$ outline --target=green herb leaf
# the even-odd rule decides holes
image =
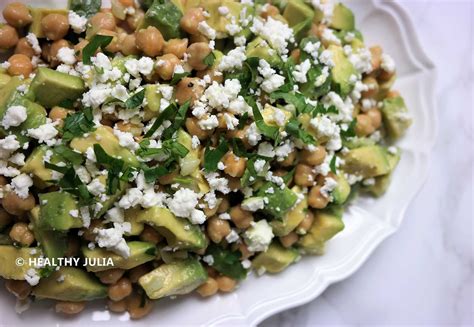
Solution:
[[[335,174],[337,173],[336,162],[336,155],[333,155],[333,156],[330,162],[330,170]]]
[[[253,113],[255,122],[260,132],[265,136],[278,142],[280,133],[279,131],[279,127],[275,126],[271,126],[266,124],[263,119],[263,117],[254,99],[250,97],[246,97],[246,102],[251,106]]]
[[[174,73],[172,78],[169,84],[172,86],[176,85],[182,79],[192,74],[189,72],[184,72],[182,73]]]
[[[229,149],[229,146],[227,141],[223,138],[221,138],[219,144],[216,148],[212,150],[207,147],[204,155],[204,168],[207,172],[216,171],[219,162]]]
[[[69,9],[77,13],[78,15],[87,17],[88,18],[99,12],[99,11],[101,7],[101,0],[69,0]]]
[[[125,102],[125,108],[128,109],[134,109],[140,106],[143,102],[145,95],[145,88],[143,88],[143,89],[137,92],[128,98]]]
[[[312,144],[312,145],[316,144],[316,141],[312,135],[305,130],[303,128],[298,120],[293,118],[287,124],[285,128],[286,132],[296,138],[301,140],[303,143],[308,144]]]
[[[164,109],[156,119],[152,126],[144,136],[146,138],[148,138],[152,136],[158,128],[162,125],[165,120],[169,120],[171,121],[175,115],[177,108],[175,103],[171,103],[166,109]]]
[[[345,131],[341,129],[341,136],[343,140],[346,140],[351,137],[355,137],[356,136],[355,129],[357,122],[358,121],[354,118],[351,122],[348,127]]]
[[[240,261],[241,255],[240,251],[232,251],[229,249],[224,249],[213,243],[207,248],[206,254],[213,256],[213,261],[212,267],[218,271],[222,274],[238,280],[244,279],[247,275],[247,271],[242,265]]]
[[[113,38],[112,36],[104,35],[94,35],[89,42],[84,48],[82,52],[83,59],[83,63],[89,65],[91,64],[91,58],[99,48],[103,49],[111,42]]]
[[[173,135],[185,122],[187,112],[190,106],[190,102],[189,100],[179,107],[179,108],[175,114],[174,118],[170,121],[172,121],[172,125],[170,126],[163,132],[162,139],[168,139],[172,137]]]
[[[80,179],[72,166],[67,166],[63,167],[59,166],[46,162],[44,167],[63,173],[63,176],[57,183],[61,188],[63,190],[74,195],[78,198],[79,202],[83,204],[89,204],[93,201],[93,196],[88,190],[86,186]]]
[[[79,153],[64,145],[58,145],[54,148],[54,152],[63,158],[65,161],[70,163],[74,165],[80,165],[82,164],[84,160],[83,156]]]
[[[67,142],[71,140],[75,137],[79,137],[86,133],[91,132],[94,128],[92,108],[88,107],[79,112],[67,116],[64,120],[64,125],[62,129],[63,135],[63,139]]]
[[[249,112],[246,112],[239,118],[239,122],[237,128],[240,130],[242,130],[244,127],[248,119],[249,114],[247,113]]]
[[[94,144],[93,148],[98,164],[101,164],[108,168],[107,180],[106,187],[106,194],[111,195],[115,194],[120,187],[121,174],[125,171],[130,171],[129,167],[126,166],[124,161],[113,157],[107,154],[100,144]]]
[[[148,167],[146,166],[142,167],[142,171],[144,172],[144,176],[147,183],[154,183],[158,178],[168,174],[172,171],[171,169],[162,165],[158,165],[154,167]]]
[[[213,51],[212,51],[204,58],[203,62],[204,64],[210,67],[211,66],[214,64],[216,57]]]

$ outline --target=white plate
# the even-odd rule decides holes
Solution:
[[[175,300],[163,300],[156,303],[153,313],[143,320],[130,323],[125,315],[109,315],[101,313],[99,304],[90,307],[78,317],[70,319],[57,316],[52,312],[51,303],[36,304],[28,311],[19,316],[14,313],[14,298],[2,290],[0,296],[0,325],[13,326],[47,325],[70,326],[101,325],[141,326],[155,325],[255,325],[272,314],[310,301],[318,296],[331,284],[349,276],[362,264],[382,241],[397,230],[401,223],[406,209],[424,182],[428,171],[428,159],[435,140],[437,122],[434,97],[435,69],[421,47],[413,24],[406,12],[396,3],[374,0],[370,1],[350,1],[349,5],[355,12],[358,27],[363,33],[367,44],[380,44],[395,59],[398,69],[398,78],[395,88],[401,91],[414,119],[414,123],[405,138],[398,144],[403,150],[402,159],[394,174],[392,184],[386,194],[380,199],[361,198],[351,205],[344,217],[346,229],[329,242],[326,255],[319,257],[306,257],[279,275],[250,276],[235,293],[220,295],[204,300],[196,296],[185,296]],[[38,5],[62,7],[66,1],[29,1]],[[0,0],[1,8],[6,0]]]

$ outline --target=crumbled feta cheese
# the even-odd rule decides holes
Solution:
[[[246,54],[245,47],[243,46],[239,46],[234,49],[230,50],[227,54],[222,57],[220,62],[218,66],[218,70],[221,71],[232,71],[236,69],[241,69],[243,65],[243,63],[246,59]]]
[[[120,84],[116,84],[118,85],[114,86],[111,92],[111,96],[121,101],[125,102],[129,97],[129,95],[126,87]]]
[[[142,57],[138,60],[137,64],[137,68],[140,73],[146,76],[147,75],[151,74],[151,73],[153,70],[154,65],[154,61],[151,58],[147,57]]]
[[[20,144],[17,139],[15,135],[9,135],[4,138],[0,140],[0,159],[8,159],[12,153],[19,149],[20,148]]]
[[[246,132],[246,134],[249,144],[253,146],[257,145],[259,141],[260,141],[262,137],[255,123],[251,123],[249,127]]]
[[[57,58],[59,61],[69,65],[72,65],[76,63],[75,50],[68,47],[63,47],[59,49],[57,54]]]
[[[78,218],[79,216],[79,210],[75,209],[69,211],[69,215],[74,218]]]
[[[199,138],[195,135],[193,135],[192,138],[191,143],[192,141],[192,149],[197,149],[199,147],[200,143],[200,142]]]
[[[28,269],[24,275],[25,280],[26,280],[29,285],[34,286],[38,284],[40,280],[40,277],[38,273],[35,269],[31,268],[29,269]]]
[[[129,149],[133,151],[135,151],[140,147],[138,143],[136,142],[132,133],[128,132],[123,132],[117,129],[113,130],[115,136],[117,137],[121,146]]]
[[[274,18],[270,17],[265,21],[260,20],[262,19],[256,18],[253,21],[253,26],[250,28],[252,32],[260,36],[264,39],[280,54],[284,54],[288,53],[288,42],[294,42],[293,30],[286,24],[278,20],[272,19]]]
[[[20,125],[27,119],[27,111],[25,107],[20,105],[15,105],[8,108],[3,117],[2,122],[1,122],[3,127],[7,130],[11,127],[16,127]]]
[[[214,40],[216,37],[216,32],[213,28],[208,25],[206,21],[200,21],[198,25],[198,31],[204,35],[206,37],[211,40]]]
[[[211,266],[214,264],[214,259],[212,255],[205,255],[207,256],[203,256],[202,258],[204,262]]]
[[[385,53],[381,55],[381,68],[388,73],[393,73],[395,70],[395,62],[391,56]]]
[[[96,233],[96,241],[99,247],[105,248],[116,253],[125,258],[128,258],[130,254],[130,249],[123,237],[123,234],[131,231],[131,224],[128,222],[121,223],[113,223],[114,228],[102,229],[95,228],[93,232]]]
[[[25,38],[32,48],[36,55],[37,55],[41,54],[42,51],[37,38],[35,34],[30,32],[30,33],[27,34]]]
[[[325,181],[324,185],[320,188],[320,192],[323,197],[328,198],[330,197],[330,193],[336,188],[338,184],[336,180],[332,178],[326,178]]]
[[[262,172],[264,167],[266,163],[266,161],[262,159],[257,159],[254,163],[254,168],[257,173],[258,173]]]
[[[254,198],[249,198],[244,200],[241,205],[242,209],[253,212],[263,209],[265,204],[264,201],[263,197],[252,197]]]
[[[202,130],[211,130],[217,127],[219,124],[217,117],[218,116],[212,115],[207,118],[199,121],[198,124]]]
[[[125,195],[121,198],[118,204],[118,206],[124,209],[128,209],[133,207],[139,204],[143,196],[143,193],[137,188],[131,188],[126,191]]]
[[[274,236],[273,232],[271,227],[266,220],[261,220],[257,222],[252,222],[251,226],[244,234],[244,239],[248,247],[249,251],[253,252],[262,251],[266,251]]]
[[[189,189],[184,188],[175,192],[172,198],[169,199],[167,204],[172,213],[179,217],[188,218],[192,215],[198,203],[198,199],[200,198],[199,194]]]
[[[295,70],[292,73],[293,77],[297,82],[301,83],[305,83],[307,82],[307,78],[306,76],[310,68],[311,68],[311,64],[309,59],[306,59],[301,63],[295,66]]]
[[[275,152],[272,145],[268,142],[264,142],[260,144],[259,145],[258,150],[258,154],[262,156],[272,158],[275,156]]]
[[[57,125],[57,122],[48,122],[36,128],[32,128],[27,130],[27,135],[38,140],[39,143],[46,143],[48,144],[50,140],[54,139],[58,133],[58,131],[55,126]]]
[[[87,188],[90,193],[96,196],[98,196],[105,192],[105,186],[99,179],[95,178],[87,185]]]
[[[233,243],[238,241],[239,240],[239,236],[237,232],[233,229],[231,231],[225,238],[228,243]]]
[[[78,34],[84,32],[86,29],[88,20],[86,19],[88,18],[79,15],[75,12],[71,10],[68,14],[68,20],[70,25],[74,32]]]
[[[15,177],[11,180],[11,186],[13,190],[20,198],[25,199],[28,197],[30,187],[33,186],[33,181],[29,175],[23,173]]]
[[[209,173],[205,175],[207,181],[211,189],[214,190],[220,191],[221,193],[226,194],[230,192],[230,190],[228,186],[228,181],[227,179],[223,177],[219,177],[219,173]]]

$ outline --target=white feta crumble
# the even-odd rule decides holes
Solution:
[[[169,208],[172,213],[179,217],[189,218],[194,211],[198,203],[198,199],[200,198],[199,194],[189,189],[183,188],[175,192],[172,198],[169,199],[167,203]]]
[[[98,178],[94,178],[87,186],[87,188],[90,193],[96,196],[99,196],[106,191],[105,186]]]
[[[199,138],[195,135],[193,135],[192,138],[191,143],[192,141],[192,149],[197,149],[199,147],[200,143],[200,142]]]
[[[69,211],[69,215],[74,218],[79,218],[79,210],[77,209],[73,209]]]
[[[297,82],[301,83],[305,83],[307,82],[307,78],[306,76],[308,72],[311,67],[310,59],[306,59],[306,60],[299,64],[295,66],[295,70],[292,73],[293,77]]]
[[[212,115],[205,119],[199,120],[198,124],[202,130],[211,130],[217,127],[219,124],[217,117],[218,116]]]
[[[271,68],[270,64],[264,59],[259,59],[259,67],[257,68],[259,72],[263,77],[263,81],[261,83],[261,89],[267,93],[270,93],[276,90],[284,84],[285,78],[275,72],[275,70]]]
[[[129,149],[133,151],[135,151],[140,147],[138,143],[136,142],[132,133],[128,132],[123,132],[117,129],[113,130],[115,136],[117,137],[121,146]]]
[[[88,19],[85,17],[79,15],[75,12],[71,10],[68,14],[68,20],[70,25],[74,32],[78,34],[83,32],[86,30]]]
[[[142,57],[138,60],[137,64],[137,68],[138,70],[141,74],[146,76],[152,73],[154,66],[154,62],[151,58],[147,57]]]
[[[228,243],[233,243],[238,241],[239,240],[239,236],[237,232],[233,229],[231,231],[225,238]]]
[[[48,122],[36,128],[32,128],[27,130],[27,135],[38,140],[39,143],[50,143],[47,141],[49,141],[55,138],[58,133],[58,131],[55,126],[57,125],[57,122]]]
[[[328,178],[325,179],[325,181],[324,185],[320,188],[320,192],[322,196],[326,198],[330,198],[330,193],[336,188],[338,184],[336,180],[328,177]]]
[[[33,181],[29,175],[23,173],[15,177],[11,180],[11,186],[13,190],[20,198],[25,199],[28,197],[30,187],[33,186]]]
[[[29,268],[24,275],[25,280],[26,280],[29,285],[34,286],[38,284],[40,280],[40,277],[38,273],[34,268]]]
[[[22,124],[27,118],[27,109],[23,106],[19,105],[15,105],[8,108],[3,117],[2,122],[1,122],[3,127],[7,130],[11,127],[16,127]]]
[[[272,19],[274,18],[270,17],[265,21],[260,20],[262,19],[256,18],[253,21],[253,26],[250,28],[252,32],[260,36],[264,39],[280,54],[284,54],[288,53],[288,42],[294,42],[293,30],[286,24],[278,20]]]
[[[130,254],[130,249],[123,237],[123,233],[129,233],[131,230],[131,224],[128,222],[124,222],[122,223],[113,223],[114,228],[102,229],[95,228],[93,232],[96,233],[96,241],[99,247],[105,248],[116,253],[125,258],[128,258]]]
[[[27,34],[25,38],[32,48],[36,55],[37,55],[41,54],[42,51],[37,38],[35,34],[30,32],[30,33]]]
[[[391,56],[385,53],[381,55],[381,68],[388,73],[393,73],[395,70],[395,62]]]
[[[17,139],[15,135],[9,135],[4,138],[0,140],[0,159],[8,159],[13,152],[14,152],[20,148],[20,144]]]
[[[234,49],[230,50],[225,56],[223,56],[218,66],[218,70],[221,71],[231,71],[237,69],[241,69],[243,65],[243,63],[246,59],[246,51],[244,46],[239,46]]]
[[[76,63],[75,50],[68,47],[63,47],[59,49],[57,54],[57,58],[59,61],[64,63],[68,65],[72,65]]]
[[[206,255],[202,257],[202,260],[210,266],[212,266],[214,263],[214,259],[212,255]]]
[[[125,195],[121,198],[118,204],[119,207],[124,209],[128,209],[133,207],[139,204],[143,196],[143,195],[142,191],[137,188],[131,188],[126,191]]]
[[[206,37],[211,40],[213,40],[215,39],[217,35],[216,30],[215,30],[211,27],[210,27],[206,21],[201,21],[198,25],[198,31]]]
[[[259,173],[263,171],[264,167],[265,167],[266,161],[262,159],[257,159],[254,163],[254,168],[257,173]]]
[[[242,209],[246,210],[247,211],[255,212],[255,211],[263,209],[265,205],[264,198],[262,197],[252,197],[254,198],[249,198],[244,200],[241,205]]]
[[[248,247],[249,251],[254,252],[266,251],[274,236],[273,232],[271,227],[266,220],[261,220],[257,222],[252,222],[251,226],[244,234],[244,239]]]

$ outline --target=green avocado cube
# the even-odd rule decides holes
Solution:
[[[35,100],[42,105],[49,108],[59,105],[66,100],[75,100],[81,96],[85,89],[84,81],[79,77],[60,72],[44,67],[40,67],[31,83],[30,90],[34,96]]]
[[[44,193],[39,195],[40,209],[39,227],[46,230],[62,231],[66,231],[72,228],[81,228],[83,225],[82,219],[71,216],[71,210],[78,210],[78,205],[75,199],[70,193],[62,192],[51,192],[49,193]]]
[[[301,201],[294,206],[283,216],[281,220],[275,219],[270,222],[273,232],[277,236],[284,236],[288,234],[296,228],[306,216],[306,212],[308,208],[307,197],[305,196]],[[296,186],[291,189],[297,194],[302,194],[302,190]]]
[[[388,98],[383,101],[383,106],[381,110],[383,119],[383,123],[387,130],[390,137],[395,140],[403,136],[406,131],[411,124],[412,120],[408,113],[408,109],[407,109],[403,98],[399,96],[392,98]]]
[[[64,257],[68,247],[67,234],[64,232],[49,230],[45,230],[39,227],[40,221],[40,208],[41,207],[37,206],[31,210],[29,214],[30,221],[32,222],[34,227],[33,232],[37,241],[40,245],[47,257],[52,258],[59,258]]]
[[[10,245],[0,245],[0,276],[6,279],[21,280],[25,280],[25,275],[29,269],[34,268],[34,265],[30,265],[29,258],[38,258],[41,254],[41,250],[38,248],[30,248],[24,247],[20,248]],[[21,258],[23,264],[17,264]]]
[[[308,231],[307,234],[300,238],[297,244],[303,249],[305,253],[321,255],[324,254],[325,244],[331,238],[344,229],[344,224],[341,218],[331,213],[323,211],[316,211],[314,221],[311,227]]]
[[[341,30],[353,30],[355,27],[355,20],[354,15],[351,10],[341,3],[339,3],[334,6],[331,22],[329,26],[334,29]]]
[[[144,20],[141,28],[145,28],[149,26],[153,26],[159,29],[165,40],[176,38],[181,38],[182,34],[180,27],[180,21],[183,14],[179,7],[171,1],[164,2],[158,1],[154,1],[145,14]]]
[[[273,273],[278,273],[287,268],[291,264],[297,260],[299,256],[299,254],[297,250],[293,248],[285,248],[277,242],[273,241],[270,245],[266,251],[259,254],[253,259],[252,263],[252,267],[258,271],[263,268],[266,272]]]
[[[260,188],[257,195],[265,199],[265,203],[264,207],[262,211],[272,216],[277,218],[281,218],[294,206],[298,199],[297,194],[287,187],[285,185],[283,188],[273,183],[269,182]]]
[[[350,174],[355,174],[367,178],[384,175],[390,172],[390,167],[387,156],[386,150],[382,147],[377,145],[365,146],[350,150],[343,158],[345,162],[344,167],[344,171]]]
[[[333,191],[332,192],[333,203],[339,205],[344,204],[348,198],[351,190],[351,186],[350,185],[346,179],[342,174],[335,176],[336,182],[337,180],[337,185]]]
[[[171,211],[166,208],[158,207],[152,207],[151,208],[139,211],[136,216],[136,221],[150,225],[156,229],[161,234],[165,237],[169,246],[177,250],[190,249],[201,249],[207,247],[207,241],[204,234],[198,226],[192,224],[186,219],[175,216]]]
[[[339,92],[343,97],[349,94],[353,87],[351,80],[351,76],[358,74],[355,68],[346,56],[341,46],[331,44],[328,48],[329,51],[331,51],[334,64],[334,66],[331,71],[332,81],[334,86]]]
[[[48,277],[40,280],[40,282],[33,290],[33,294],[36,298],[43,299],[51,299],[61,301],[69,301],[73,302],[88,301],[107,297],[107,286],[103,285],[92,275],[83,270],[71,267],[63,267],[59,270],[54,272]]]
[[[141,277],[138,282],[141,287],[143,288],[150,299],[157,299],[174,295],[180,295],[189,293],[198,287],[207,280],[207,273],[201,264],[197,259],[186,259],[160,265],[159,267]]]
[[[100,260],[111,258],[113,262],[113,267],[102,265],[87,265],[86,267],[87,271],[96,272],[106,270],[113,268],[118,268],[128,270],[147,262],[156,259],[157,250],[154,244],[147,242],[136,241],[126,242],[130,249],[130,257],[125,258],[113,252],[100,248],[89,249],[87,246],[82,247],[82,252],[85,258],[90,260],[87,262],[93,263],[95,260],[100,262]]]

